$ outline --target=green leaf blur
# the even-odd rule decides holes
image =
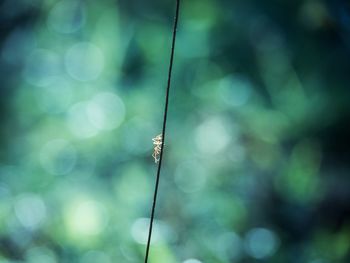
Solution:
[[[221,0],[182,0],[175,56],[164,157],[150,256],[150,263],[246,263],[250,262],[291,263],[350,263],[350,170],[349,137],[350,7],[347,1],[299,0],[295,1]],[[6,0],[1,3],[0,103],[1,125],[0,138],[0,263],[90,263],[143,262],[156,170],[152,154],[153,150],[152,139],[161,132],[163,110],[175,1],[17,0]]]

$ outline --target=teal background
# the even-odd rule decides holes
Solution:
[[[340,263],[350,262],[349,99],[349,85],[350,7],[348,1],[294,0],[242,1],[182,0],[170,99],[167,132],[150,263],[249,263],[253,262]],[[143,262],[156,170],[152,155],[153,150],[152,139],[161,132],[164,101],[175,1],[165,0],[146,1],[8,0],[1,1],[0,64],[1,85],[0,90],[0,262],[59,263],[80,263]]]

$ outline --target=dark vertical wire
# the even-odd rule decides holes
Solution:
[[[157,198],[158,190],[162,160],[164,147],[166,127],[168,110],[169,98],[169,93],[171,84],[171,80],[173,64],[175,47],[177,29],[179,14],[180,4],[180,0],[176,0],[176,10],[174,22],[173,26],[173,30],[171,50],[169,66],[168,73],[167,86],[166,90],[165,105],[163,120],[162,133],[162,139],[161,150],[158,165],[156,177],[156,181],[154,190],[154,194],[150,221],[148,237],[146,250],[145,261],[143,262],[147,263],[148,261],[150,247],[153,225],[154,217]]]

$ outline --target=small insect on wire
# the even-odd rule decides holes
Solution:
[[[154,159],[155,163],[157,163],[159,162],[160,154],[162,149],[161,145],[162,147],[162,134],[157,135],[155,138],[152,139],[154,147],[154,150],[152,156]]]

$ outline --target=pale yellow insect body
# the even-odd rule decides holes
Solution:
[[[154,151],[152,155],[153,159],[154,157],[155,163],[158,163],[159,161],[160,155],[162,148],[161,150],[162,142],[162,134],[157,135],[155,138],[152,139],[154,147]]]

